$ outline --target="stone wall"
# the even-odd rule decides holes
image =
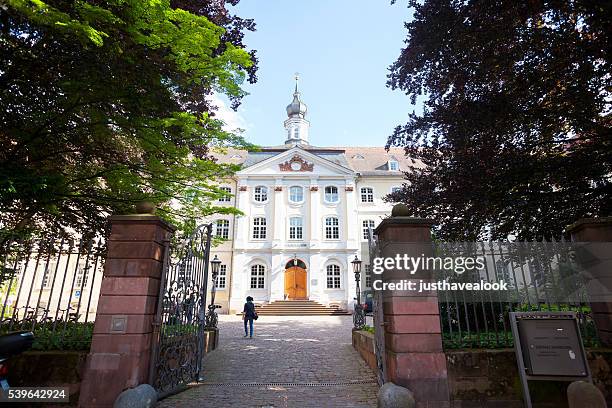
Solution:
[[[9,383],[12,387],[68,387],[70,394],[70,406],[76,406],[79,396],[81,382],[85,366],[87,352],[83,351],[48,351],[44,352],[36,351],[30,351],[9,359],[9,375],[8,379]]]
[[[352,330],[352,342],[353,346],[374,372],[377,372],[377,363],[375,355],[374,340],[374,334],[361,330]]]
[[[475,408],[488,407],[523,408],[522,394],[514,350],[509,348],[499,350],[452,350],[446,351],[449,384],[453,408]],[[612,407],[612,349],[594,349],[586,351],[594,383],[602,392],[607,400],[608,406]],[[567,408],[566,388],[570,384],[566,382],[530,381],[530,390],[535,407]],[[372,369],[376,372],[376,361],[374,345],[374,335],[364,331],[353,331],[352,338],[353,346]]]
[[[459,350],[446,352],[450,389],[455,408],[483,406],[485,401],[492,406],[514,407],[522,408],[522,394],[515,356],[514,349],[504,349],[500,350]],[[595,385],[599,388],[607,399],[608,405],[612,407],[612,349],[592,350],[586,352]],[[549,406],[557,408],[567,407],[566,389],[569,382],[530,381],[530,390],[534,403],[540,402],[541,407]],[[474,405],[475,401],[482,405]]]

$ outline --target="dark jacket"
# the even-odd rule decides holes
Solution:
[[[252,319],[254,318],[256,314],[255,310],[255,306],[253,302],[247,301],[244,305],[243,311],[245,314],[246,319]]]

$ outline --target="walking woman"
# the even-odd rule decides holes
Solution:
[[[253,323],[258,317],[258,316],[255,310],[255,306],[253,302],[253,298],[250,296],[248,296],[244,305],[243,311],[243,315],[245,335],[244,337],[248,337],[253,338]],[[247,322],[249,326],[250,332],[247,329]]]

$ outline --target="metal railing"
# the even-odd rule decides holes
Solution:
[[[66,237],[45,237],[37,239],[5,241],[0,248],[0,333],[22,330],[28,330],[40,333],[42,337],[49,337],[48,341],[57,343],[55,348],[62,348],[62,341],[68,332],[75,338],[82,337],[85,343],[93,328],[104,264],[103,243],[101,239],[77,240]],[[73,333],[75,329],[87,331],[85,333]]]
[[[436,281],[445,281],[451,283],[478,283],[482,281],[494,283],[505,283],[508,290],[437,290],[444,348],[500,348],[513,346],[513,338],[510,327],[508,313],[514,311],[576,311],[582,336],[586,346],[597,346],[598,342],[583,274],[580,267],[575,261],[575,254],[571,242],[434,242],[434,254],[436,258],[456,258],[480,257],[485,267],[457,274],[456,265],[450,269],[436,267]]]

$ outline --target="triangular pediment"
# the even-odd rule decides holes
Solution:
[[[308,175],[315,174],[318,176],[332,176],[334,175],[343,176],[355,174],[353,170],[349,168],[336,163],[326,158],[310,152],[298,146],[275,154],[270,152],[262,152],[250,153],[257,162],[244,168],[236,174],[241,175],[268,175],[272,176],[285,175]]]

